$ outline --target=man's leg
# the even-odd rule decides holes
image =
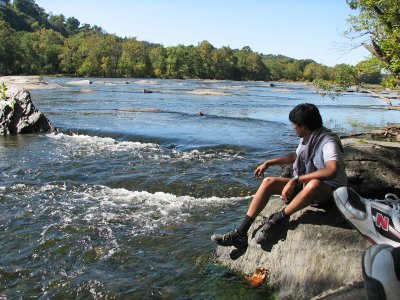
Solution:
[[[308,206],[313,203],[322,203],[328,201],[332,198],[332,187],[329,185],[319,180],[312,180],[307,183],[300,193],[297,194],[284,210],[285,215],[289,216],[298,211]]]
[[[246,215],[239,228],[233,230],[223,235],[218,234],[214,234],[211,239],[220,245],[225,246],[234,246],[238,248],[243,248],[247,247],[248,239],[247,232],[257,216],[264,208],[273,194],[281,194],[283,188],[290,179],[286,178],[274,177],[266,177],[263,181],[257,191],[250,205]]]
[[[264,209],[269,200],[272,195],[280,195],[284,187],[290,179],[289,178],[273,177],[266,177],[263,181],[256,193],[251,203],[247,212],[247,216],[254,218],[256,218],[260,212]]]
[[[293,199],[282,211],[276,212],[271,215],[257,232],[255,236],[255,239],[257,243],[261,244],[268,241],[271,241],[276,234],[288,227],[290,216],[301,209],[308,206],[314,202],[319,203],[325,202],[331,199],[332,195],[332,188],[319,180],[311,180]]]

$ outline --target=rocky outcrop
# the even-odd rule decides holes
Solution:
[[[7,90],[4,97],[0,100],[0,135],[41,132],[48,132],[54,129],[49,120],[42,113],[37,110],[32,102],[31,97],[29,92],[18,87],[12,86],[7,86]]]
[[[361,259],[362,255],[369,244],[357,231],[353,229],[341,215],[333,203],[323,207],[315,208],[309,207],[298,212],[291,217],[288,229],[283,231],[277,239],[265,245],[257,245],[251,236],[260,224],[261,217],[258,218],[249,232],[249,247],[244,251],[238,251],[230,247],[217,247],[216,254],[216,261],[233,270],[247,275],[255,272],[256,268],[265,268],[269,270],[268,284],[276,288],[280,299],[360,299],[366,299],[366,293],[363,288],[361,268]],[[368,197],[375,196],[382,199],[387,192],[394,192],[400,195],[399,171],[400,143],[382,142],[360,139],[349,138],[343,140],[346,166],[349,179],[349,185],[359,192],[362,196]],[[274,197],[268,204],[261,215],[268,215],[284,207],[279,198]]]
[[[386,193],[391,193],[400,194],[400,143],[396,142],[376,141],[368,139],[359,139],[350,138],[342,140],[345,151],[345,161],[347,174],[350,186],[363,196],[370,198],[383,198]]]
[[[269,270],[268,284],[277,288],[280,299],[309,299],[325,291],[339,288],[349,283],[362,281],[361,265],[360,263],[362,254],[367,246],[367,242],[355,230],[354,231],[332,203],[324,208],[307,208],[293,215],[289,224],[289,228],[280,234],[273,242],[259,246],[249,235],[249,247],[244,251],[238,251],[230,247],[217,247],[216,253],[217,261],[235,271],[246,274],[253,274],[258,266]],[[269,203],[261,215],[267,215],[284,207],[279,198],[274,198]],[[249,231],[251,235],[260,224],[261,216]]]

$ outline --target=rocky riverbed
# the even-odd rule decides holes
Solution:
[[[289,228],[273,245],[265,245],[261,247],[251,242],[249,247],[245,253],[236,253],[228,248],[218,248],[216,260],[226,266],[244,274],[252,274],[257,267],[263,267],[269,270],[268,283],[278,287],[281,298],[296,299],[308,299],[314,297],[325,299],[365,299],[365,293],[362,287],[361,268],[361,256],[368,244],[341,216],[333,205],[325,207],[308,208],[298,213],[292,217]],[[345,157],[350,185],[361,194],[366,197],[372,197],[383,198],[385,193],[390,192],[400,194],[399,178],[400,172],[399,160],[400,156],[400,142],[391,142],[399,137],[399,125],[394,125],[381,130],[351,138],[344,138],[343,142],[346,152]],[[7,83],[9,101],[12,97],[13,91],[24,99],[29,99],[29,93],[25,92],[20,93],[18,88],[32,89],[57,88],[57,85],[46,83],[38,76],[13,76],[9,77],[1,77],[0,81]],[[277,198],[269,203],[264,213],[266,215],[280,208],[282,204]],[[8,116],[16,107],[11,100],[6,106]],[[23,122],[17,122],[18,126],[26,124]],[[28,102],[26,107],[33,107]]]

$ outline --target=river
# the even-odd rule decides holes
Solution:
[[[325,126],[339,133],[360,132],[384,126],[398,120],[398,112],[386,110],[384,102],[364,94],[349,93],[335,100],[320,97],[309,85],[257,82],[211,81],[201,80],[92,79],[93,84],[76,84],[79,79],[63,78],[44,78],[50,82],[60,84],[62,88],[51,90],[31,90],[34,105],[58,128],[58,133],[0,137],[0,242],[2,251],[0,267],[0,298],[21,299],[265,299],[274,292],[266,286],[252,288],[243,277],[215,263],[213,257],[216,247],[209,238],[215,232],[224,232],[239,224],[260,181],[253,177],[254,169],[265,159],[294,150],[298,140],[288,119],[288,114],[293,107],[302,102],[315,103],[320,109]],[[277,167],[269,169],[269,174],[280,175],[281,169]]]

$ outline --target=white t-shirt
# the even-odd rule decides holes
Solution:
[[[347,176],[346,176],[344,163],[343,154],[338,144],[333,140],[328,137],[322,141],[319,146],[316,150],[315,155],[313,162],[318,171],[319,170],[325,168],[325,163],[332,160],[337,161],[339,166],[335,177],[324,181],[326,183],[330,185],[335,187],[346,186],[347,184]],[[296,151],[297,156],[302,146],[300,143]]]

